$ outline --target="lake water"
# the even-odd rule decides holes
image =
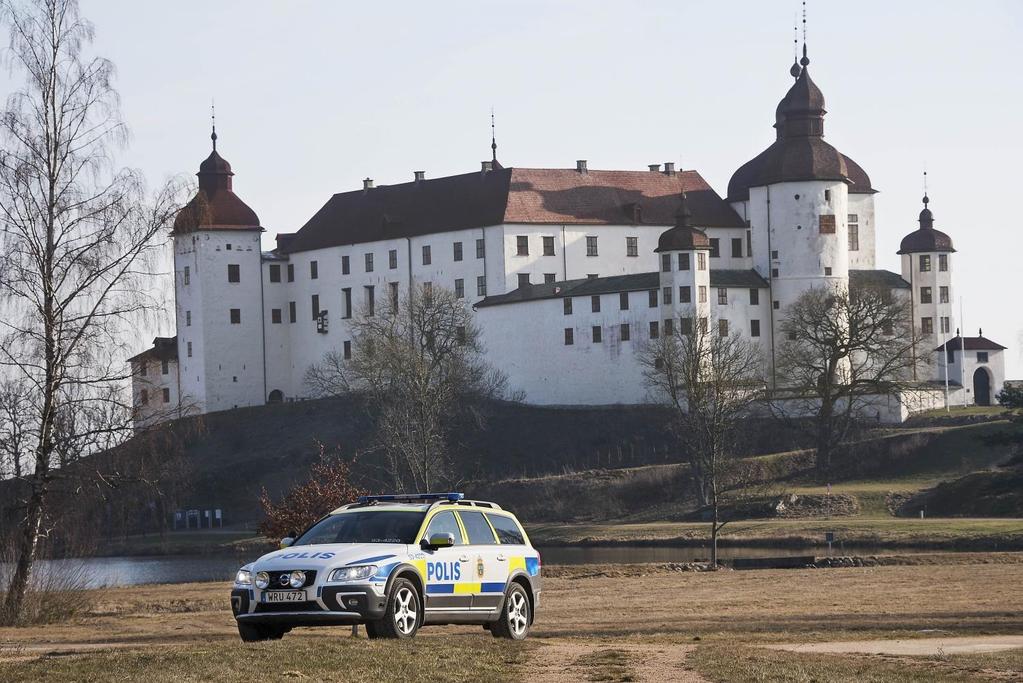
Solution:
[[[37,567],[40,573],[63,563],[82,573],[90,587],[121,586],[154,583],[178,583],[202,581],[226,581],[231,579],[238,567],[256,557],[227,555],[197,555],[193,556],[148,556],[88,558],[38,562]],[[655,562],[682,562],[708,559],[709,549],[698,547],[651,547],[643,546],[569,547],[540,547],[543,564],[621,564]],[[770,557],[808,555],[827,555],[827,548],[805,548],[719,547],[719,555],[723,560],[738,557]],[[880,548],[857,548],[848,552],[860,555],[870,555],[894,552]],[[913,551],[900,549],[896,551],[901,554]],[[836,547],[833,554],[845,554]]]

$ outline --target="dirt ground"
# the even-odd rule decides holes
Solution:
[[[985,652],[1000,646],[1023,647],[1023,558],[1005,553],[999,563],[702,573],[681,573],[660,565],[598,565],[551,568],[524,661],[513,664],[519,678],[533,682],[573,680],[731,680],[727,677],[705,678],[689,664],[700,648],[767,652],[761,645],[786,649],[771,656],[820,657],[884,652],[886,643],[893,654],[953,653],[959,637],[970,636],[971,652]],[[106,650],[148,651],[192,647],[237,647],[238,637],[228,603],[229,586],[222,583],[118,587],[100,591],[89,615],[66,625],[0,629],[0,679],[6,665],[48,658],[89,657]],[[477,627],[435,627],[424,629],[418,638],[438,643],[450,637],[490,638]],[[350,636],[350,629],[296,629],[283,640],[314,642]],[[946,644],[934,648],[934,637]]]

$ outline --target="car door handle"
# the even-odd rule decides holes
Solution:
[[[462,562],[469,562],[469,557],[464,555],[460,557],[459,556],[459,561]]]
[[[495,558],[499,561],[505,561],[507,558],[502,554],[498,554]]]

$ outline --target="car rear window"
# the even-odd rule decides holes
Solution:
[[[486,545],[495,544],[496,542],[493,532],[482,513],[471,511],[459,511],[459,515],[461,519],[468,536],[470,544],[481,545]]]
[[[513,519],[502,515],[488,514],[486,516],[493,526],[497,533],[498,539],[501,544],[517,544],[521,545],[525,543],[525,539],[521,530]]]

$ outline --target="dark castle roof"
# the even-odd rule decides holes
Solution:
[[[982,336],[972,337],[964,337],[956,336],[934,350],[943,352],[946,348],[956,352],[964,348],[968,351],[978,350],[983,351],[999,351],[1007,348]]]
[[[201,164],[197,175],[199,179],[199,191],[180,211],[175,219],[172,234],[180,234],[201,230],[213,229],[220,230],[260,230],[259,220],[254,211],[233,192],[232,173],[230,164],[217,153],[216,148]]]
[[[912,288],[910,283],[903,279],[901,275],[887,270],[849,270],[849,278],[850,286],[856,288],[908,289]]]
[[[928,253],[939,252],[955,252],[951,238],[946,234],[933,228],[934,220],[932,212],[928,207],[929,198],[925,195],[923,199],[924,207],[920,213],[919,218],[920,228],[906,235],[901,242],[898,254]]]
[[[311,218],[287,244],[287,252],[298,252],[337,246],[505,224],[592,225],[674,225],[680,191],[686,190],[694,224],[703,227],[744,227],[744,222],[696,171],[665,172],[558,169],[502,168],[493,170],[372,188],[336,194]]]
[[[128,363],[146,360],[178,360],[177,336],[172,337],[155,337],[153,341],[153,346],[128,359]]]

